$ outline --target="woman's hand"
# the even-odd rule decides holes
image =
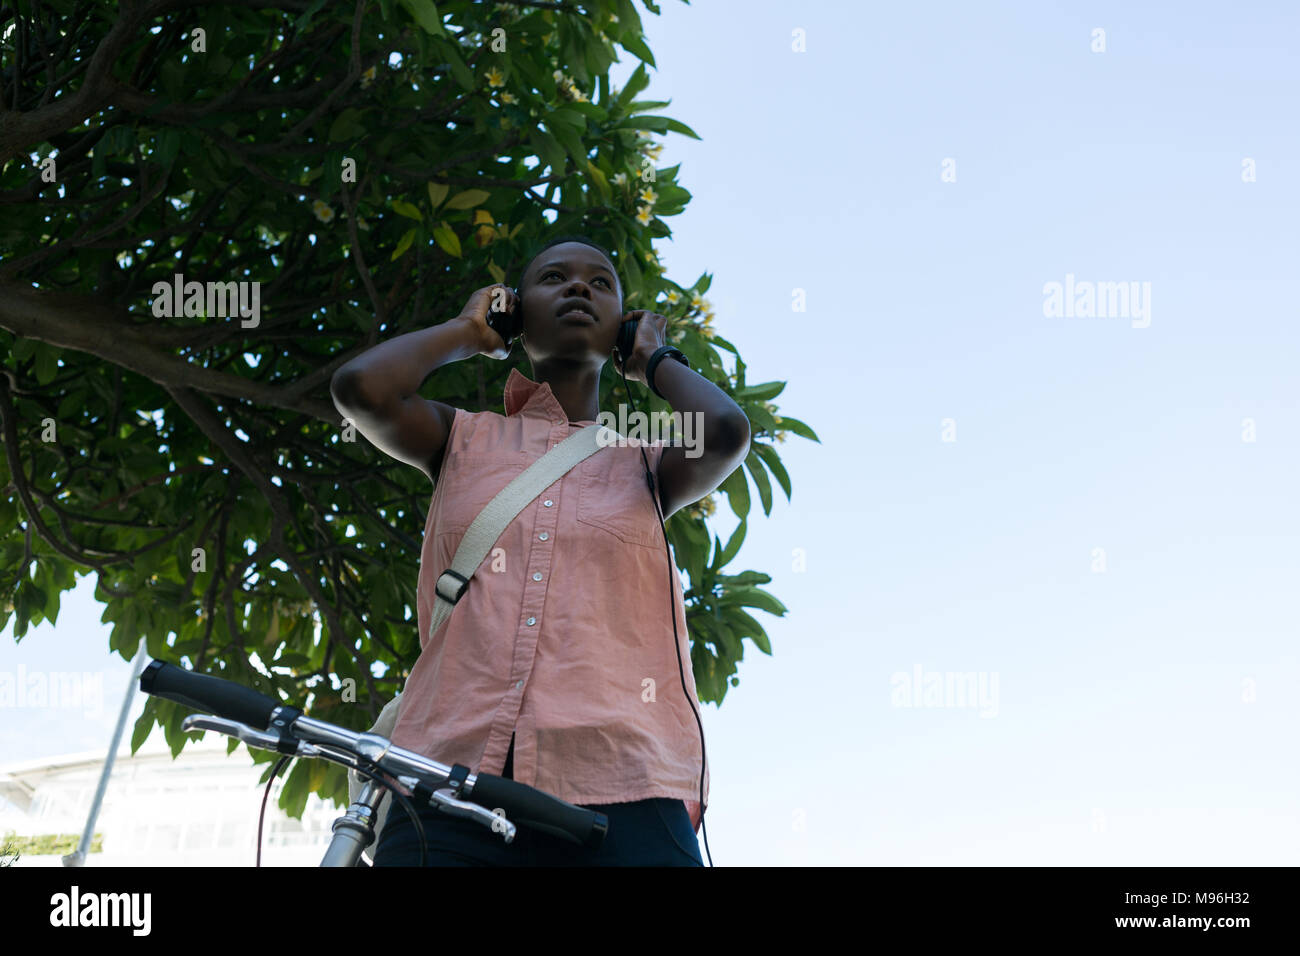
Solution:
[[[518,325],[521,317],[519,311],[519,299],[508,286],[500,283],[481,288],[473,292],[458,317],[471,325],[474,330],[478,353],[501,361],[509,356],[513,339],[519,330]],[[488,321],[493,304],[498,301],[505,306],[505,313],[494,313],[494,320],[500,328],[510,328],[507,337],[503,337]]]
[[[623,315],[623,321],[639,319],[636,330],[636,336],[632,355],[625,365],[619,362],[616,349],[614,355],[615,370],[623,373],[628,379],[648,385],[645,376],[645,368],[650,358],[657,349],[667,344],[665,340],[668,320],[665,316],[645,310],[636,310]]]

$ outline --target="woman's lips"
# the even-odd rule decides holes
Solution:
[[[571,321],[578,320],[589,323],[595,323],[595,317],[580,310],[571,310],[560,317],[565,321]]]

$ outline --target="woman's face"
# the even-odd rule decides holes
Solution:
[[[613,348],[622,319],[621,287],[607,259],[597,250],[582,243],[564,242],[546,249],[531,264],[521,286],[525,349],[533,363],[553,357],[608,359]]]

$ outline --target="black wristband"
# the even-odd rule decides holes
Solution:
[[[657,365],[664,357],[670,356],[690,368],[689,362],[682,352],[673,346],[665,345],[657,349],[648,360],[646,368],[646,380],[652,390],[661,398],[667,398],[654,386],[654,376]]]

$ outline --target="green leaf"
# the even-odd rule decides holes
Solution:
[[[339,305],[344,314],[351,318],[361,332],[368,332],[374,321],[374,317],[349,303],[344,302]]]
[[[719,490],[728,496],[730,506],[737,517],[743,520],[747,517],[750,506],[750,501],[747,481],[742,467],[738,467],[719,485]]]
[[[348,108],[340,112],[331,125],[328,135],[328,141],[333,142],[355,139],[366,132],[359,122],[361,111],[355,108]]]
[[[615,100],[616,107],[621,110],[628,110],[629,104],[637,94],[646,88],[649,83],[649,77],[644,63],[639,63],[634,73],[630,76],[626,85],[619,93]]]
[[[445,58],[457,83],[466,91],[472,91],[480,85],[475,76],[463,60],[460,49],[455,43],[439,40],[432,43],[439,55]]]
[[[643,62],[656,68],[654,57],[641,36],[630,33],[624,35],[621,40],[622,46]]]
[[[156,706],[154,697],[146,695],[145,705],[141,714],[134,724],[131,742],[131,751],[133,756],[147,738],[156,725]]]
[[[588,160],[587,167],[588,173],[604,200],[609,201],[612,197],[612,190],[604,173],[592,162]]]
[[[789,611],[779,600],[769,593],[758,588],[740,588],[728,592],[722,599],[722,604],[736,604],[758,608],[778,616],[783,616]]]
[[[771,577],[764,573],[752,570],[747,570],[738,574],[732,575],[719,575],[718,579],[724,586],[730,588],[770,583]]]
[[[180,131],[172,128],[164,129],[159,135],[157,143],[157,157],[164,169],[171,169],[181,142]]]
[[[57,585],[52,581],[48,581],[46,589],[46,598],[43,610],[44,616],[53,627],[57,622],[57,618],[60,607],[61,592]]]
[[[164,736],[171,752],[173,759],[182,751],[189,737],[182,729],[182,724],[185,718],[191,711],[173,702],[166,702],[171,705],[167,712],[164,724]]]
[[[462,254],[459,238],[446,222],[441,222],[433,231],[433,237],[438,246],[454,257],[460,258]]]
[[[545,165],[554,173],[563,172],[565,165],[565,151],[555,137],[545,130],[536,128],[529,131],[529,142],[534,152]]]
[[[671,101],[657,101],[645,100],[643,101],[635,101],[627,104],[626,111],[630,114],[665,108],[670,105]]]
[[[737,606],[729,606],[724,609],[724,616],[738,633],[750,638],[760,650],[771,656],[771,646],[765,631],[754,618]]]
[[[763,463],[752,448],[744,463],[753,478],[758,491],[765,515],[770,515],[772,500],[771,487]]]
[[[25,631],[29,623],[39,623],[47,600],[45,592],[32,583],[30,579],[24,577],[19,583],[13,600],[16,616],[15,634],[20,634]]]
[[[60,350],[47,345],[36,351],[35,369],[36,379],[39,385],[47,385],[57,377],[58,371],[57,360]]]
[[[677,120],[668,117],[648,115],[638,115],[629,117],[613,125],[610,129],[620,129],[641,130],[661,133],[676,132],[698,140],[702,139],[693,129]]]
[[[791,483],[787,472],[775,448],[771,445],[760,442],[753,442],[753,448],[763,460],[767,467],[776,478],[789,501],[791,496]]]
[[[310,793],[308,786],[310,773],[308,765],[316,761],[310,760],[296,759],[292,763],[280,795],[279,806],[291,817],[300,819]]]
[[[312,17],[324,4],[325,0],[314,0],[311,6],[299,17],[294,26],[295,31],[303,31],[309,24]]]
[[[427,189],[431,204],[431,210],[435,212],[443,203],[449,191],[449,186],[445,184],[440,184],[431,181],[427,183]]]
[[[416,228],[412,227],[401,237],[395,249],[390,258],[390,261],[395,261],[406,252],[413,242],[416,234]]]
[[[446,208],[456,210],[468,209],[480,205],[490,197],[490,191],[478,189],[470,189],[457,194],[447,201]]]
[[[747,531],[747,522],[743,520],[738,523],[714,564],[715,569],[723,567],[733,559],[738,552],[745,538]]]
[[[773,399],[782,392],[787,383],[783,381],[776,381],[745,387],[737,390],[733,397],[738,402],[742,399],[757,401],[767,401]]]
[[[391,205],[395,212],[405,217],[418,221],[422,221],[423,215],[416,205],[402,200],[392,199]]]
[[[807,438],[820,443],[820,440],[812,429],[801,421],[784,415],[781,422],[777,423],[778,428],[788,430],[799,436]]]
[[[37,339],[18,337],[12,348],[11,353],[15,359],[21,362],[25,361],[35,354],[38,348],[42,347],[43,343]]]
[[[548,125],[552,123],[561,123],[572,128],[576,131],[580,131],[586,128],[586,117],[581,113],[570,107],[559,107],[549,111],[544,118]]]
[[[750,423],[752,436],[762,432],[774,432],[778,430],[774,415],[759,403],[745,403],[743,409]]]
[[[684,511],[677,513],[683,517],[677,528],[678,533],[684,538],[692,551],[698,550],[704,552],[709,548],[710,542],[709,536],[703,521],[691,517]]]
[[[399,4],[409,13],[414,21],[427,33],[434,36],[445,36],[446,34],[436,7],[432,0],[399,0]]]
[[[585,167],[588,159],[582,138],[578,131],[572,127],[560,122],[554,122],[548,117],[545,123],[546,127],[580,169]],[[563,168],[563,163],[557,166],[557,172]]]

